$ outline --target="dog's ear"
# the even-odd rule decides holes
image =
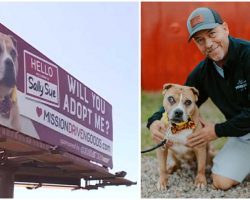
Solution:
[[[190,88],[193,93],[195,96],[195,101],[197,102],[198,101],[199,91],[194,87],[192,87]]]
[[[17,47],[17,40],[11,35],[8,36],[11,38],[11,39],[15,47],[16,49]]]
[[[166,91],[174,85],[171,83],[167,83],[163,85],[163,90],[162,94],[165,95]]]

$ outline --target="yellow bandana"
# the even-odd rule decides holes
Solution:
[[[13,89],[13,90],[11,94],[11,100],[14,104],[17,100],[17,89],[16,85]]]
[[[167,127],[169,122],[168,120],[168,116],[166,111],[165,113],[164,111],[163,116],[164,125]]]

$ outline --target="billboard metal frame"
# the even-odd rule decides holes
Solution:
[[[131,186],[137,183],[124,178],[127,173],[123,171],[113,174],[109,172],[108,168],[98,165],[78,156],[68,152],[59,147],[50,145],[46,143],[11,129],[1,126],[0,127],[0,198],[13,198],[14,184],[27,186],[27,189],[34,189],[45,186],[62,187],[72,188],[74,190],[81,189],[88,190],[97,189],[101,187],[117,185],[122,185]],[[85,180],[85,184],[82,185],[81,179]]]

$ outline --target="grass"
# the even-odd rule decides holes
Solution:
[[[141,94],[141,149],[146,149],[154,145],[153,141],[152,143],[151,135],[148,129],[146,128],[147,120],[150,116],[162,106],[162,101],[163,95],[159,92],[146,92],[142,91]],[[210,99],[204,103],[200,108],[200,112],[202,117],[207,121],[209,121],[215,123],[219,123],[225,121],[225,119],[223,115],[218,109],[212,102]],[[220,138],[214,141],[213,142],[213,146],[217,149],[221,149],[221,148],[224,144],[226,140],[226,138]],[[146,155],[151,156],[155,156],[155,151],[145,154]]]

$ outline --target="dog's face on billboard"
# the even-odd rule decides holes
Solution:
[[[8,91],[16,85],[16,78],[18,69],[17,54],[16,43],[13,37],[2,33],[0,33],[0,91],[1,95],[8,95]]]

